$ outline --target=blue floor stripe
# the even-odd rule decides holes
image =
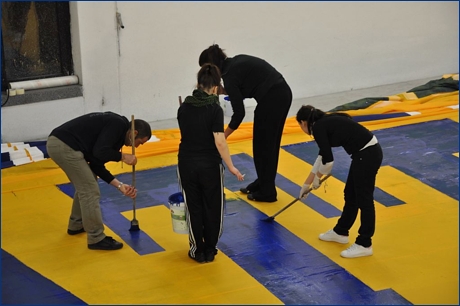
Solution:
[[[1,263],[2,284],[1,291],[1,305],[8,305],[23,304],[34,305],[88,305],[70,292],[69,292],[25,265],[3,249],[2,248]]]
[[[237,213],[224,219],[224,233],[218,245],[219,249],[228,256],[281,300],[284,304],[311,305],[336,305],[340,304],[367,305],[385,304],[410,305],[411,303],[391,289],[376,292],[312,247],[293,234],[276,222],[266,222],[260,221],[265,215],[243,201],[235,200],[227,203],[228,209]]]
[[[458,186],[459,170],[459,159],[452,154],[459,152],[459,124],[449,119],[442,120],[432,121],[398,127],[396,133],[389,132],[393,129],[388,129],[376,131],[375,134],[382,146],[384,153],[383,164],[391,166],[413,177],[418,179],[424,183],[457,200],[459,199],[459,190]]]

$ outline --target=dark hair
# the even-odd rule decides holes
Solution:
[[[219,86],[220,84],[221,78],[221,74],[219,68],[215,65],[208,63],[207,63],[202,66],[197,75],[197,81],[198,83],[197,88],[199,88],[203,90],[207,90],[215,86]]]
[[[309,132],[312,133],[312,129],[313,123],[326,116],[342,116],[347,117],[351,119],[352,118],[349,114],[336,112],[332,113],[325,113],[325,112],[310,105],[303,105],[299,110],[296,115],[296,119],[299,124],[303,121],[307,121],[307,127]]]
[[[206,63],[210,63],[215,65],[221,70],[222,70],[224,61],[227,57],[227,56],[223,51],[217,44],[213,44],[208,48],[203,51],[202,52],[199,58],[199,65],[200,67],[204,65]]]
[[[150,126],[149,123],[143,120],[139,119],[135,119],[134,122],[134,129],[138,131],[138,133],[136,137],[136,139],[148,137],[148,141],[150,139],[152,135],[152,131]],[[130,127],[132,124],[132,122],[130,122]]]

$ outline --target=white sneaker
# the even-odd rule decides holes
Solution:
[[[353,258],[367,256],[373,255],[373,251],[372,246],[368,247],[364,247],[355,243],[345,250],[340,253],[341,256],[347,258]]]
[[[336,243],[346,244],[349,242],[349,238],[348,236],[338,235],[335,231],[331,229],[325,233],[320,234],[319,237],[320,240],[327,241],[338,242]]]

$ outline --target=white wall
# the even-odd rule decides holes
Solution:
[[[239,54],[251,54],[265,59],[284,75],[291,87],[295,99],[432,77],[439,77],[447,73],[458,73],[459,35],[458,2],[271,2],[98,2],[71,2],[71,29],[75,70],[83,86],[84,97],[2,108],[2,142],[8,142],[44,139],[54,127],[74,117],[93,111],[114,111],[130,118],[131,114],[150,122],[175,118],[178,105],[178,97],[190,94],[195,84],[199,53],[213,43],[218,43],[230,57]],[[117,9],[121,14],[124,26],[118,33],[115,15]]]

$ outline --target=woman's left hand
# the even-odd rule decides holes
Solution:
[[[238,181],[243,181],[244,179],[244,175],[241,174],[239,170],[235,167],[229,167],[229,171],[237,177]]]
[[[315,190],[319,188],[321,184],[320,178],[316,175],[315,176],[313,180],[312,186],[312,190],[313,189]]]

